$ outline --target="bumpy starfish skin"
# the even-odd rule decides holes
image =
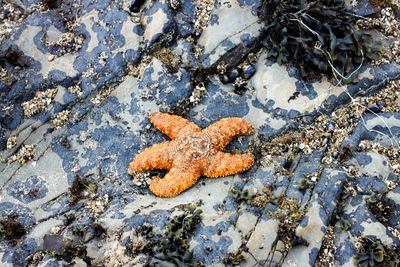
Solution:
[[[253,126],[241,118],[225,118],[218,121],[203,130],[195,124],[179,116],[166,114],[166,113],[155,112],[150,115],[150,120],[153,125],[173,140],[154,145],[146,149],[135,157],[129,165],[128,170],[129,174],[157,169],[167,169],[169,171],[164,178],[154,177],[150,185],[150,190],[156,195],[162,197],[174,197],[194,185],[201,175],[209,177],[218,177],[230,175],[248,170],[254,163],[254,158],[251,153],[239,154],[233,154],[221,152],[228,145],[236,135],[251,135],[254,131]]]

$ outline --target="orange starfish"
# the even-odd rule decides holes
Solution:
[[[174,197],[194,185],[201,175],[209,177],[218,177],[230,175],[248,170],[254,164],[254,158],[251,153],[239,154],[233,154],[221,152],[228,145],[236,135],[251,135],[254,131],[253,126],[241,118],[225,118],[218,121],[203,130],[195,124],[179,116],[166,114],[166,113],[155,112],[149,116],[151,123],[173,140],[153,145],[146,149],[135,157],[129,165],[128,172],[132,175],[138,172],[148,171],[154,169],[168,169],[169,171],[164,178],[154,177],[150,185],[150,190],[156,195],[162,197]]]

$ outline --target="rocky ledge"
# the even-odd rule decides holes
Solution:
[[[256,14],[262,1],[186,1],[174,0],[166,1],[124,0],[116,1],[19,0],[1,2],[0,93],[0,266],[130,266],[352,266],[395,265],[400,263],[400,152],[400,78],[398,31],[399,12],[395,5],[378,7],[381,1],[349,1],[356,15],[377,15],[369,24],[386,47],[385,60],[372,64],[362,64],[357,70],[358,78],[347,84],[325,76],[311,81],[302,79],[301,70],[295,66],[279,64],[269,57],[268,49],[259,46],[265,33],[265,26]],[[203,128],[224,117],[239,117],[249,121],[257,132],[250,137],[238,137],[226,150],[232,153],[253,152],[257,161],[248,172],[217,179],[201,179],[195,186],[175,198],[157,198],[147,188],[152,176],[164,174],[160,171],[130,176],[126,169],[132,158],[146,147],[168,139],[149,124],[148,113],[160,111],[181,115]]]

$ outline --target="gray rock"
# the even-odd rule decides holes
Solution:
[[[209,266],[231,265],[243,255],[246,259],[239,262],[240,266],[258,266],[282,264],[286,266],[314,266],[321,256],[328,227],[334,228],[335,251],[332,258],[337,266],[352,265],[359,252],[357,242],[364,235],[378,240],[386,247],[399,247],[400,195],[396,166],[384,155],[371,151],[360,151],[359,145],[367,139],[386,148],[397,148],[400,136],[400,114],[396,113],[365,114],[359,124],[343,143],[352,153],[346,161],[328,165],[321,162],[326,150],[317,150],[308,155],[297,149],[292,158],[279,160],[272,158],[270,166],[260,161],[263,156],[260,147],[270,140],[291,130],[298,131],[305,126],[300,117],[312,124],[320,113],[328,114],[355,97],[369,95],[382,89],[386,83],[399,77],[399,67],[394,64],[361,67],[358,80],[351,84],[339,86],[326,79],[310,82],[303,81],[296,68],[276,64],[263,53],[257,58],[256,64],[246,67],[238,66],[244,57],[257,46],[263,27],[256,14],[260,1],[235,1],[215,2],[209,23],[196,41],[193,37],[197,6],[193,1],[180,1],[180,7],[170,5],[173,1],[101,1],[83,0],[78,9],[75,1],[63,1],[60,7],[45,12],[32,7],[40,1],[17,1],[27,12],[27,17],[16,26],[0,47],[15,46],[29,61],[29,66],[6,66],[12,83],[0,82],[0,222],[11,218],[23,226],[27,234],[10,242],[0,235],[0,266],[23,266],[35,258],[37,266],[57,266],[70,264],[107,266],[144,265],[151,260],[182,259],[183,255],[153,253],[155,248],[160,248],[165,231],[181,214],[186,214],[180,225],[189,224],[191,213],[184,209],[193,204],[203,211],[201,220],[188,234],[185,258]],[[148,114],[155,111],[165,111],[181,115],[203,128],[225,117],[243,117],[255,127],[254,136],[236,138],[226,149],[236,154],[249,150],[255,153],[256,163],[249,171],[217,179],[201,179],[196,185],[175,198],[167,199],[155,197],[146,186],[153,175],[164,175],[157,170],[147,175],[131,177],[127,172],[127,166],[134,156],[147,147],[168,139],[149,123]],[[24,117],[21,104],[32,99],[37,92],[57,88],[57,94],[41,112],[29,118]],[[278,214],[286,210],[281,206],[286,202],[305,212],[286,233],[282,232],[288,222]],[[85,255],[40,256],[41,251],[48,249],[61,253],[66,245],[85,245]],[[82,44],[68,52],[56,45],[68,33],[82,37]],[[8,161],[25,145],[35,145],[31,160],[24,164]],[[150,56],[163,47],[181,59],[173,71],[165,58]],[[66,110],[70,112],[69,121],[58,129],[52,122],[55,115]],[[229,72],[223,81],[212,69],[224,61]],[[6,141],[11,136],[16,136],[15,147],[5,148]],[[78,18],[72,32],[66,26],[64,21]],[[248,79],[239,94],[234,81]],[[198,58],[192,40],[204,49]],[[262,204],[251,202],[258,196],[265,196],[269,194]],[[285,233],[292,238],[290,246],[281,239]],[[333,124],[328,127],[330,134],[339,129]],[[376,102],[379,108],[385,104]]]

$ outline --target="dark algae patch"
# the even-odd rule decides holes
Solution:
[[[322,73],[332,74],[336,79],[350,80],[362,64],[369,60],[374,60],[379,58],[383,46],[371,34],[359,29],[355,26],[357,18],[345,5],[345,1],[339,0],[305,1],[301,0],[264,0],[259,15],[266,23],[264,45],[269,51],[270,57],[275,58],[279,64],[290,63],[299,66],[302,77],[310,79],[318,77]]]
[[[69,202],[73,205],[75,205],[78,201],[84,197],[84,192],[87,191],[94,191],[95,189],[95,185],[91,183],[86,179],[76,175],[70,188],[70,195]]]
[[[43,245],[43,251],[51,257],[54,257],[61,260],[61,259],[70,262],[76,257],[83,259],[85,262],[90,263],[91,260],[85,255],[87,254],[86,247],[82,244],[68,240],[59,235],[45,235],[43,239],[44,240]]]
[[[395,215],[395,203],[391,200],[386,197],[386,194],[378,194],[375,193],[371,194],[367,199],[367,205],[369,209],[379,221],[383,224],[387,224],[391,216]]]
[[[246,261],[246,258],[243,253],[244,248],[240,248],[236,253],[229,253],[227,257],[223,260],[223,262],[225,265],[226,266],[239,266]]]
[[[146,255],[144,266],[170,267],[193,266],[201,266],[201,263],[194,258],[189,243],[197,227],[201,223],[202,215],[202,210],[195,205],[190,204],[186,205],[182,205],[182,210],[176,215],[169,219],[162,231],[147,223],[141,225],[135,229],[135,233],[125,241],[127,249],[126,254],[131,257],[139,255]]]
[[[19,239],[25,235],[26,231],[23,225],[19,222],[15,220],[11,219],[0,220],[0,238],[4,237],[4,238],[8,240]]]
[[[19,50],[15,45],[11,45],[5,49],[0,50],[0,66],[6,66],[7,64],[16,67],[20,67],[22,68],[27,67],[30,65],[29,61],[29,57],[25,56],[22,51]]]
[[[201,221],[202,210],[195,207],[195,205],[186,205],[183,214],[173,217],[168,223],[166,227],[166,231],[158,246],[155,246],[154,253],[150,259],[148,266],[157,266],[161,267],[174,266],[201,266],[193,257],[193,253],[189,248],[189,241],[193,234],[197,226]]]
[[[355,260],[356,265],[361,267],[378,266],[388,266],[392,267],[399,266],[400,262],[400,248],[397,247],[389,248],[383,244],[382,244],[381,240],[374,238],[376,237],[372,237],[366,236],[368,237],[363,237],[358,240],[359,246],[360,246],[356,255]]]

